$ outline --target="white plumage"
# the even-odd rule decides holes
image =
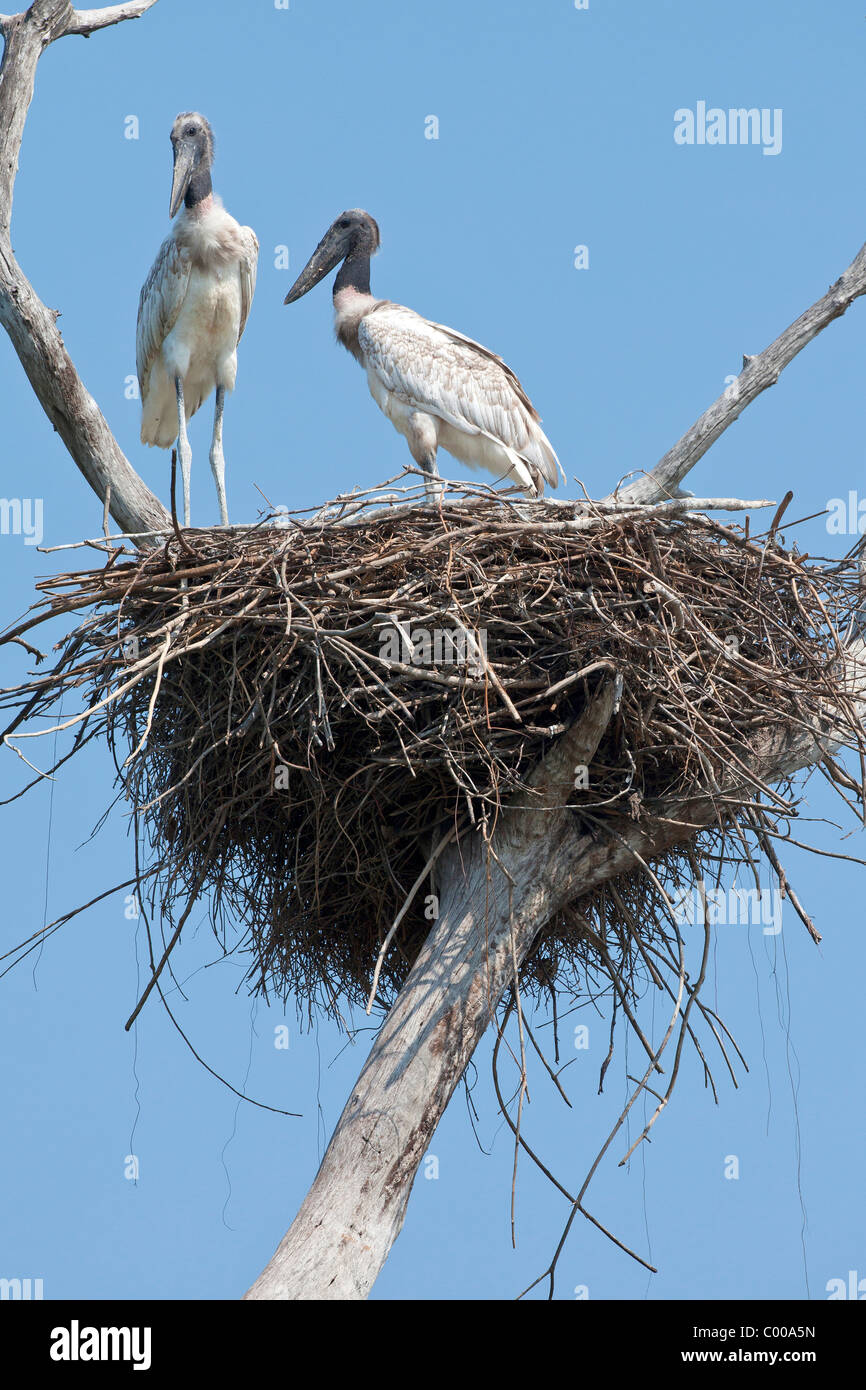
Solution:
[[[540,496],[545,483],[556,488],[561,465],[518,378],[500,357],[457,331],[428,320],[405,306],[377,300],[358,321],[358,341],[373,398],[410,445],[421,446],[425,434],[466,466],[485,469],[499,477],[512,476],[526,490]]]
[[[248,317],[256,282],[258,242],[252,228],[240,226],[215,198],[205,212],[183,210],[162,245],[141,292],[136,334],[136,362],[142,402],[141,443],[168,448],[178,436],[175,374],[182,376],[187,421],[217,386],[233,391],[238,367],[236,350]]]
[[[498,477],[514,479],[530,496],[541,497],[545,484],[556,487],[562,470],[556,454],[541,427],[540,418],[516,375],[499,356],[456,330],[426,319],[407,307],[374,297],[370,291],[370,258],[379,248],[379,229],[374,219],[361,208],[345,211],[331,226],[287,295],[285,303],[296,302],[342,260],[333,288],[336,336],[365,369],[370,390],[378,406],[406,439],[413,458],[425,472],[428,496],[441,499],[436,458],[440,446],[470,468],[484,468]]]
[[[228,524],[225,490],[222,424],[225,393],[234,389],[237,370],[237,346],[246,324],[255,288],[259,244],[252,228],[241,226],[213,195],[210,172],[213,158],[213,135],[207,120],[196,111],[179,114],[170,135],[175,159],[169,215],[174,216],[183,201],[185,205],[159,251],[140,294],[136,338],[136,359],[142,406],[141,443],[168,449],[177,438],[183,482],[185,526],[190,524],[191,452],[185,426],[211,392],[215,391],[214,427],[209,458],[215,480],[222,524]]]

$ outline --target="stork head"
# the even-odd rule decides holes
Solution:
[[[361,209],[352,209],[343,212],[332,224],[318,245],[307,264],[286,296],[284,303],[288,304],[296,301],[310,290],[342,261],[367,260],[379,249],[380,241],[378,225],[369,213]]]
[[[170,217],[174,217],[191,188],[194,201],[200,201],[211,191],[210,172],[214,155],[214,139],[212,129],[204,116],[197,112],[185,112],[178,115],[174,123],[170,137],[173,149],[174,168],[170,204]]]

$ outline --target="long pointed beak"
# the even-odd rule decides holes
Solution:
[[[349,249],[346,237],[332,226],[322,239],[305,267],[285,297],[284,304],[294,303],[309,291],[345,258]]]
[[[170,218],[174,218],[186,194],[193,173],[195,161],[195,153],[191,144],[179,143],[175,146],[174,157],[174,168],[169,211]]]

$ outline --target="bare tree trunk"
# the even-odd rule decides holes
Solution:
[[[715,801],[708,795],[653,807],[653,818],[624,822],[618,834],[603,840],[584,833],[567,803],[575,764],[590,762],[616,702],[615,682],[607,681],[576,725],[559,742],[534,775],[536,798],[509,806],[487,844],[479,836],[446,852],[439,868],[441,913],[364,1066],[300,1212],[269,1265],[246,1296],[256,1299],[365,1298],[402,1224],[415,1172],[448,1101],[539,929],[567,902],[692,836],[715,817]],[[39,56],[54,39],[94,31],[144,13],[156,0],[134,0],[100,10],[74,11],[68,0],[37,0],[25,14],[0,17],[5,46],[0,73],[0,314],[34,390],[84,477],[126,533],[143,533],[170,525],[167,511],[133,470],[74,368],[56,326],[56,313],[43,305],[17,265],[9,239],[12,199],[19,150]],[[866,289],[866,246],[832,288],[760,355],[745,359],[742,375],[653,469],[611,496],[633,506],[681,495],[678,485],[711,444],[802,348]],[[753,771],[768,784],[816,761],[834,742],[834,729],[773,731],[755,739]],[[863,641],[858,638],[846,652],[847,685],[862,717],[866,688]],[[661,503],[676,510],[714,505],[711,501]],[[732,498],[715,500],[726,508],[738,505]]]
[[[245,1295],[249,1299],[361,1299],[367,1296],[401,1228],[417,1168],[466,1066],[541,926],[569,901],[687,839],[718,816],[716,799],[700,798],[656,808],[656,818],[638,823],[623,817],[617,841],[581,833],[579,817],[567,809],[576,764],[590,765],[614,707],[614,681],[609,681],[579,721],[558,742],[532,779],[544,799],[512,805],[486,847],[479,834],[447,853],[442,867],[439,917],[376,1040],[336,1128],[317,1175],[293,1223],[267,1267]],[[757,741],[752,771],[763,779],[790,775],[834,747],[832,737],[778,732]],[[851,661],[851,687],[866,692],[862,645]],[[743,791],[745,779],[722,790],[733,795]]]
[[[530,811],[516,806],[505,813],[487,848],[480,835],[451,849],[441,870],[440,914],[371,1051],[325,1155],[318,1176],[274,1258],[246,1296],[253,1299],[349,1299],[366,1297],[400,1229],[416,1170],[452,1094],[539,927],[566,901],[572,857],[587,845],[564,806],[563,786],[572,786],[574,765],[591,763],[614,707],[614,680],[609,680],[585,714],[559,742],[533,778],[540,798]]]
[[[15,175],[27,110],[32,99],[37,63],[44,49],[57,38],[76,34],[87,35],[106,26],[143,14],[156,0],[135,0],[99,11],[75,12],[68,0],[37,0],[25,14],[0,17],[5,46],[0,73],[0,321],[8,333],[36,395],[77,465],[103,505],[108,497],[110,513],[124,533],[144,533],[171,525],[168,513],[125,458],[95,401],[85,388],[69,356],[56,323],[58,313],[44,306],[18,265],[11,247],[10,228]]]

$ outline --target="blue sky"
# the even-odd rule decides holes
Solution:
[[[326,285],[288,309],[282,297],[327,226],[344,207],[368,207],[383,232],[372,288],[488,344],[516,369],[539,409],[570,480],[565,495],[605,494],[622,474],[654,463],[753,354],[823,292],[859,250],[866,224],[861,167],[866,20],[860,1],[754,0],[601,3],[440,0],[435,7],[341,0],[244,1],[162,1],[139,22],[54,46],[42,59],[21,157],[13,224],[14,249],[43,300],[60,311],[66,345],[135,467],[167,499],[168,457],[138,444],[139,403],[128,398],[139,289],[168,225],[171,123],[180,109],[204,110],[217,133],[216,191],[261,240],[258,287],[224,424],[230,517],[255,520],[262,499],[301,508],[399,471],[406,447],[373,405],[356,364],[334,344]],[[294,1120],[242,1103],[203,1070],[152,1000],[131,1037],[122,1030],[143,982],[144,947],[119,895],[77,919],[0,984],[4,1142],[0,1150],[0,1276],[43,1278],[45,1296],[236,1298],[265,1264],[299,1204],[366,1051],[368,1032],[348,1045],[329,1022],[302,1033],[293,1013],[248,1000],[237,961],[220,963],[204,910],[193,917],[175,961],[187,997],[171,996],[177,1019],[207,1063],[260,1101],[303,1114]],[[634,1136],[616,1144],[589,1193],[594,1215],[661,1269],[653,1278],[581,1221],[561,1258],[558,1297],[609,1298],[824,1297],[828,1279],[866,1276],[863,1202],[863,872],[853,865],[791,853],[791,875],[825,937],[818,950],[786,907],[779,935],[739,925],[718,927],[708,991],[750,1063],[736,1091],[717,1063],[718,1107],[688,1053],[673,1102],[626,1168],[615,1167]],[[472,1072],[478,1143],[460,1091],[432,1141],[438,1177],[418,1176],[404,1229],[372,1296],[379,1298],[512,1297],[546,1267],[565,1215],[563,1202],[526,1161],[518,1176],[517,1251],[510,1244],[511,1142],[494,1106],[486,1044]],[[697,493],[779,498],[792,486],[797,517],[864,488],[863,303],[815,341],[705,458],[688,482]],[[2,810],[3,950],[53,918],[131,873],[132,847],[122,806],[89,838],[112,794],[112,764],[94,747],[56,780]],[[100,533],[102,512],[43,416],[6,338],[0,338],[2,495],[43,499],[46,546]],[[566,1184],[578,1183],[615,1120],[639,1057],[623,1042],[597,1098],[598,1069],[607,1047],[605,1020],[582,1014],[563,1023],[566,1054],[577,1022],[588,1021],[591,1041],[566,1072],[572,1111],[533,1073],[526,1136]],[[781,110],[781,147],[675,143],[675,112],[699,105]],[[34,578],[66,568],[70,553],[42,555],[20,535],[0,535],[5,624],[32,602]],[[215,522],[207,406],[192,423],[194,522]],[[852,543],[817,520],[800,529],[800,548],[839,555]],[[803,815],[841,817],[816,777]],[[0,765],[4,797],[19,787],[24,766],[7,749]],[[22,680],[28,658],[5,649],[0,680]],[[816,843],[839,849],[839,830],[813,825]],[[123,1176],[128,1153],[139,1157],[138,1184]],[[286,1022],[291,1046],[276,1050],[274,1029]],[[574,268],[576,246],[588,247],[588,269]],[[840,848],[863,855],[856,831]]]

